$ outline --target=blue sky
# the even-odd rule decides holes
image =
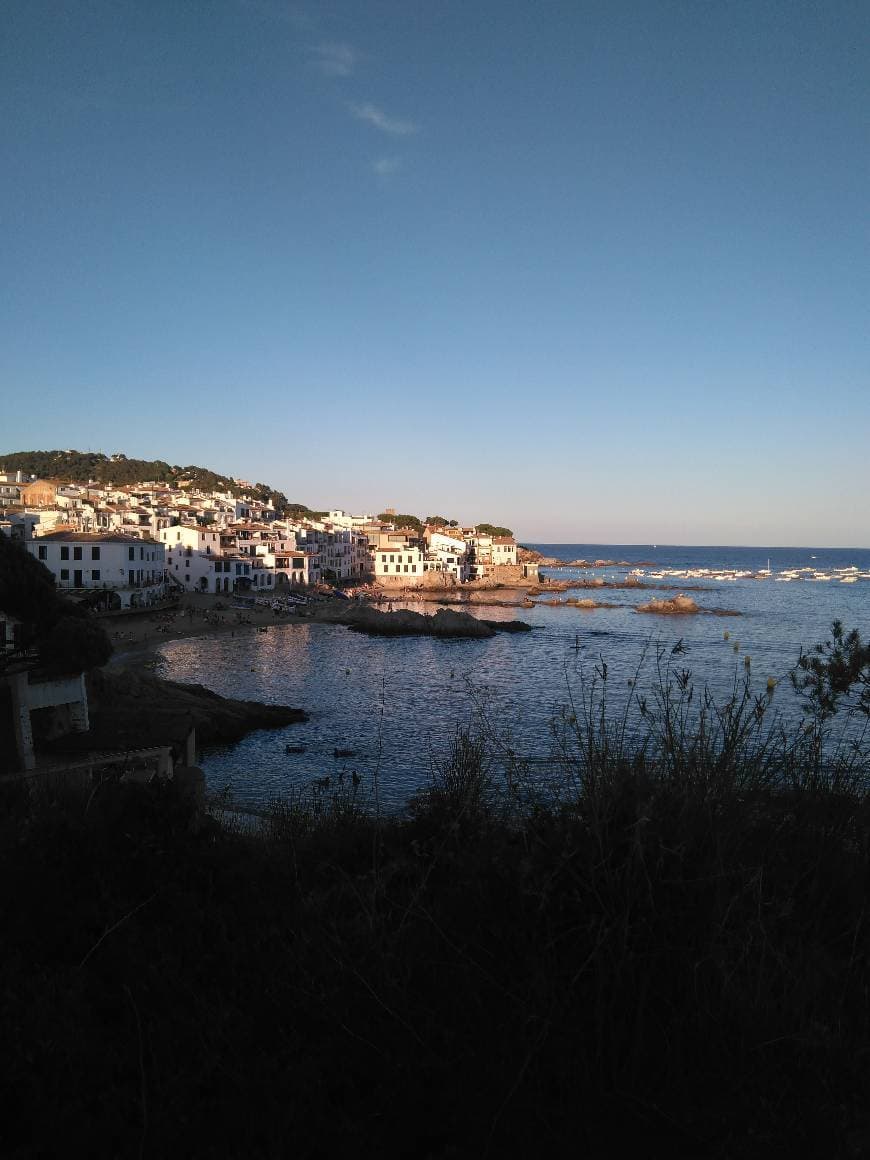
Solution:
[[[281,0],[6,1],[0,21],[0,450],[71,447],[193,463],[272,484],[311,506],[403,511],[509,524],[526,541],[870,545],[865,473],[870,422],[870,214],[870,8],[866,3],[454,2],[285,3]]]

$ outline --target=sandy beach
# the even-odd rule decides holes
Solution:
[[[136,656],[144,655],[168,641],[190,637],[245,634],[270,625],[298,622],[300,616],[295,612],[273,611],[271,607],[258,605],[243,609],[232,607],[232,596],[188,593],[181,598],[176,608],[143,611],[100,620],[116,650],[108,664],[129,666]]]

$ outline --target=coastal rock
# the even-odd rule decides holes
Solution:
[[[281,727],[309,719],[304,711],[292,707],[225,698],[202,686],[168,681],[130,669],[96,670],[88,675],[90,729],[87,733],[67,735],[51,747],[57,751],[72,752],[145,748],[162,745],[183,743],[191,727],[195,727],[198,746],[235,742],[254,729]]]
[[[650,613],[666,615],[689,615],[696,614],[712,616],[728,617],[741,615],[739,611],[717,608],[701,608],[690,598],[683,595],[679,595],[671,599],[661,600],[652,600],[646,604],[637,606],[635,611],[641,613]]]
[[[638,605],[636,611],[640,613],[651,613],[667,615],[695,614],[701,611],[695,601],[681,594],[670,599],[664,600],[652,600],[645,604]]]
[[[313,614],[313,619],[330,623],[343,624],[355,631],[376,635],[392,636],[417,635],[457,638],[485,638],[493,636],[496,631],[516,632],[529,630],[530,626],[518,621],[489,621],[449,609],[440,609],[433,615],[420,613],[405,609],[383,612],[364,603],[346,607],[330,605],[319,608]]]

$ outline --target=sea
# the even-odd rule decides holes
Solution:
[[[401,811],[444,765],[458,730],[468,728],[485,735],[496,775],[500,764],[517,762],[544,777],[567,720],[604,693],[609,716],[639,723],[638,697],[653,698],[670,671],[689,678],[699,693],[706,688],[720,704],[748,679],[752,695],[765,695],[770,680],[775,681],[768,721],[796,728],[802,707],[787,678],[802,652],[829,638],[833,620],[870,636],[870,549],[779,548],[577,544],[533,544],[543,555],[561,560],[616,561],[600,567],[543,569],[542,574],[564,581],[594,578],[623,583],[633,572],[646,589],[605,588],[548,594],[532,608],[476,606],[469,611],[488,619],[522,619],[533,627],[529,633],[500,633],[483,641],[369,637],[340,626],[305,623],[277,625],[243,637],[203,637],[166,642],[156,655],[155,673],[167,679],[200,683],[223,695],[304,708],[310,720],[283,729],[254,732],[235,745],[208,749],[199,756],[209,790],[242,808],[262,809],[277,799],[296,799],[307,794],[352,785],[356,773],[361,798],[387,811]],[[683,592],[703,610],[697,615],[667,617],[636,612],[637,605]],[[582,610],[563,601],[588,596],[615,607]],[[431,612],[439,606],[410,602],[405,606]]]

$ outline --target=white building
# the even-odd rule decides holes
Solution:
[[[511,537],[499,537],[497,536],[492,538],[492,563],[495,565],[515,565],[517,562],[517,542]]]
[[[115,594],[120,607],[143,607],[162,599],[166,593],[165,562],[164,546],[154,541],[121,534],[84,533],[57,531],[25,541],[25,548],[52,573],[57,587],[65,591],[82,593],[94,590],[105,590]]]
[[[467,579],[466,556],[466,544],[463,538],[446,532],[427,529],[426,536],[427,547],[426,560],[428,566],[427,571],[437,571],[451,573],[459,582]]]
[[[375,577],[400,577],[408,580],[421,577],[424,571],[428,569],[425,564],[425,556],[422,548],[405,544],[381,544],[375,553]]]
[[[188,550],[192,552],[200,552],[207,556],[221,555],[221,535],[220,530],[212,527],[186,524],[164,527],[159,532],[159,538],[166,548],[167,552],[172,551]]]

